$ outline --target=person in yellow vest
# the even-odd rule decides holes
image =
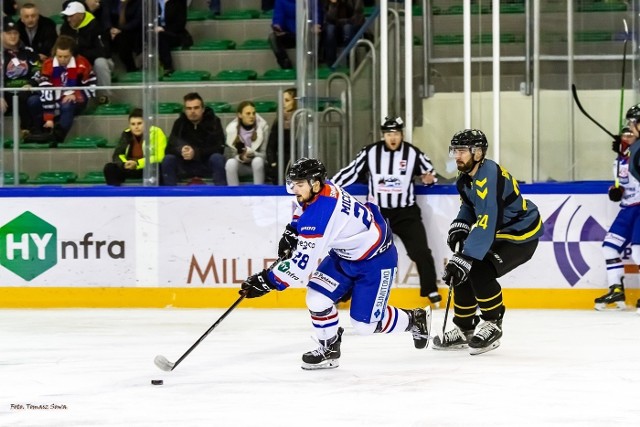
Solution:
[[[153,163],[160,163],[164,157],[167,144],[167,137],[161,128],[152,125],[148,133],[148,140],[145,142],[145,133],[143,115],[142,109],[136,107],[129,115],[129,127],[122,132],[119,142],[114,151],[112,162],[106,164],[104,168],[104,174],[107,185],[119,186],[127,179],[141,179],[143,175],[143,169],[145,166],[145,156],[146,144],[150,144],[150,161]]]

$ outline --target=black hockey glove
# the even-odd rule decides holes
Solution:
[[[445,267],[445,271],[442,278],[447,285],[455,287],[463,283],[468,280],[473,260],[455,252]]]
[[[624,193],[624,188],[619,186],[617,188],[614,184],[614,186],[610,186],[608,190],[608,196],[611,201],[616,202],[617,202],[621,201],[623,193]]]
[[[464,243],[470,232],[470,228],[469,224],[459,220],[454,220],[450,226],[447,239],[447,243],[450,249],[455,252],[458,251],[462,251]],[[456,246],[459,242],[459,248],[456,248]]]
[[[267,271],[266,269],[258,273],[253,275],[247,278],[241,285],[241,291],[240,289],[239,294],[246,293],[246,298],[255,298],[260,297],[266,294],[272,290],[277,288],[270,281],[268,277]]]
[[[617,154],[622,154],[620,153],[621,145],[621,137],[620,135],[616,135],[614,138],[614,139],[611,146],[613,151]]]
[[[278,257],[284,259],[289,258],[297,246],[298,240],[298,235],[297,231],[291,224],[287,224],[287,225],[278,245]]]

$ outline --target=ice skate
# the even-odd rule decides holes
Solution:
[[[600,311],[612,311],[623,310],[626,308],[625,301],[624,287],[623,284],[617,284],[609,287],[609,292],[603,296],[599,297],[594,300],[595,304],[595,310]]]
[[[637,314],[640,315],[640,299],[638,299],[636,303]]]
[[[431,321],[432,314],[430,306],[428,306],[424,309],[417,308],[412,310],[404,310],[409,315],[409,324],[406,331],[411,332],[413,339],[415,348],[420,349],[426,348],[428,345],[430,337]]]
[[[485,321],[477,327],[475,332],[469,341],[470,354],[475,355],[484,353],[499,347],[500,343],[499,339],[502,337],[502,319],[497,320],[487,320]]]
[[[434,350],[458,350],[467,348],[469,341],[473,335],[473,329],[464,331],[456,326],[451,330],[446,332],[443,337],[437,336],[433,338],[433,346]]]
[[[339,365],[341,338],[344,331],[343,327],[339,327],[334,341],[329,344],[325,341],[319,341],[320,346],[319,348],[303,354],[302,359],[303,362],[301,368],[307,370],[313,370],[337,368]]]
[[[442,297],[440,296],[438,292],[431,292],[428,296],[428,298],[435,309],[438,309],[440,306],[440,302],[442,301]]]

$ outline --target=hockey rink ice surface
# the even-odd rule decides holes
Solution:
[[[341,312],[341,323],[345,328],[339,369],[306,372],[300,368],[301,353],[316,347],[306,310],[262,310],[237,308],[172,372],[161,372],[152,361],[158,353],[175,362],[222,314],[224,309],[0,310],[0,426],[473,426],[639,426],[640,420],[640,316],[631,311],[602,313],[583,310],[507,310],[501,348],[472,357],[466,351],[446,352],[414,349],[410,334],[355,336],[346,312]],[[444,315],[443,309],[434,312],[433,331],[440,332]],[[163,379],[163,386],[150,385],[152,379]]]

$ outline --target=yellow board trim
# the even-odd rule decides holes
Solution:
[[[86,288],[64,287],[50,288],[1,287],[0,292],[0,308],[163,308],[167,307],[186,308],[228,308],[238,297],[238,288]],[[606,291],[602,289],[502,289],[503,300],[507,309],[519,308],[534,309],[593,309],[595,298],[600,296]],[[293,288],[281,292],[273,291],[264,297],[244,300],[239,307],[248,308],[305,308],[305,289]],[[422,307],[428,304],[428,299],[420,297],[418,288],[393,288],[390,297],[390,305],[402,308]],[[635,302],[640,296],[640,289],[626,289],[626,300],[629,307],[635,309]],[[448,291],[442,287],[439,292],[443,297],[442,308],[445,303]],[[341,308],[349,305],[340,303]]]

